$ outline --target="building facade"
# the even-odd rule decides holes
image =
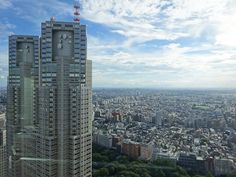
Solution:
[[[233,172],[235,168],[234,161],[230,159],[224,159],[216,158],[218,159],[214,159],[214,175],[217,176],[227,176],[228,174]]]
[[[193,172],[205,174],[207,172],[206,169],[206,164],[204,159],[200,157],[198,157],[193,153],[180,153],[179,156],[177,164],[182,167],[186,169],[187,170],[193,171]]]
[[[140,149],[140,157],[138,157],[142,160],[151,160],[153,153],[153,145],[151,144],[141,144]]]
[[[1,128],[0,129],[0,177],[6,177],[6,162],[5,164],[6,160],[6,130],[5,130]]]
[[[140,147],[141,149],[140,143],[131,141],[132,140],[126,139],[125,139],[122,144],[122,153],[134,159],[138,159],[140,156]]]
[[[11,36],[9,42],[9,69],[8,92],[7,121],[7,147],[8,169],[8,177],[74,177],[83,177],[92,176],[92,73],[92,62],[87,59],[87,49],[86,26],[71,22],[57,22],[53,20],[42,23],[42,32],[41,39],[33,36]]]
[[[97,144],[101,146],[110,149],[108,148],[112,148],[112,139],[113,141],[112,135],[106,133],[105,135],[102,131],[97,131],[99,132],[94,132],[93,135],[93,143]]]
[[[46,161],[38,162],[39,167],[36,173],[39,176],[43,175],[53,177],[75,177],[79,176],[84,177],[92,175],[91,169],[92,163],[92,125],[91,121],[92,117],[91,86],[91,61],[87,60],[87,50],[86,27],[77,23],[71,23],[48,21],[42,24],[41,55],[39,97],[39,135],[37,141],[37,158],[42,159],[47,159]]]
[[[9,74],[8,81],[7,104],[6,124],[7,132],[7,171],[8,177],[15,177],[22,176],[22,162],[21,158],[28,155],[23,153],[23,146],[25,145],[22,139],[24,136],[23,132],[25,132],[24,129],[35,127],[37,117],[37,113],[36,108],[37,108],[36,93],[38,83],[39,53],[39,37],[35,36],[26,36],[14,35],[9,37]]]

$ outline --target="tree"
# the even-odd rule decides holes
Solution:
[[[114,164],[110,164],[112,165],[108,166],[109,174],[112,175],[116,172],[116,168]]]
[[[98,173],[100,177],[101,176],[104,177],[109,175],[109,172],[107,168],[101,168]]]
[[[105,149],[98,146],[93,148],[93,177],[169,177],[167,176],[176,177],[204,177],[194,173],[188,172],[181,167],[178,166],[170,161],[163,159],[159,159],[153,162],[147,162],[139,160],[132,160],[127,156],[121,155],[113,150]],[[230,177],[236,177],[236,171],[229,176]],[[210,173],[205,177],[214,177]]]
[[[230,177],[236,177],[236,171],[232,172],[229,176]]]
[[[208,174],[207,173],[206,177],[213,177],[213,176],[209,171]]]
[[[142,177],[151,177],[150,174],[149,175],[146,171],[145,173],[143,173]]]
[[[123,156],[121,156],[117,159],[119,162],[124,164],[125,163],[129,163],[129,160],[127,156],[121,155]]]
[[[177,172],[181,175],[185,176],[189,176],[187,172],[181,167],[177,167]]]
[[[107,156],[102,155],[99,153],[93,153],[93,160],[96,161],[100,162],[98,161],[103,162],[108,162],[109,160]]]
[[[141,176],[131,171],[122,171],[121,170],[120,175],[122,175],[126,177],[139,177]]]
[[[161,170],[159,170],[158,177],[166,177],[165,173]]]

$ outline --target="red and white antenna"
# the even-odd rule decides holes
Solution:
[[[74,5],[74,22],[80,23],[80,5],[78,0],[75,0]]]

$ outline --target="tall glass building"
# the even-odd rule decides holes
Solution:
[[[7,122],[7,146],[8,168],[8,177],[83,177],[92,176],[92,81],[91,77],[92,67],[92,62],[87,59],[87,49],[86,26],[71,22],[57,22],[52,20],[42,23],[42,34],[40,39],[34,36],[11,36],[9,42],[9,68],[8,91]]]

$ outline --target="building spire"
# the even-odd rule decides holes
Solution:
[[[74,3],[74,22],[80,23],[80,5],[78,0],[75,0]]]

